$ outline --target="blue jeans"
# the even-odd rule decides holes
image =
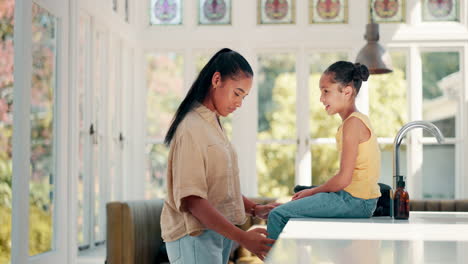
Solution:
[[[347,192],[342,190],[342,191],[326,193],[320,193],[297,200],[291,201],[275,208],[269,213],[267,230],[268,234],[268,237],[276,240],[290,218],[367,218],[371,217],[376,207],[378,198],[368,200],[354,197]]]
[[[205,230],[200,236],[185,236],[173,242],[165,242],[169,260],[171,264],[213,264],[228,263],[230,253],[232,245],[232,241],[219,234],[212,230]]]

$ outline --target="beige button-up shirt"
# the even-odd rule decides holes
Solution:
[[[206,199],[229,221],[234,224],[243,224],[246,218],[243,200],[240,190],[238,163],[236,153],[219,124],[216,114],[204,106],[200,104],[187,114],[179,125],[171,142],[168,160],[167,181],[168,191],[161,217],[162,236],[165,242],[174,241],[186,235],[199,235],[206,227],[201,223],[190,213],[186,209],[182,203],[183,198],[194,195]]]

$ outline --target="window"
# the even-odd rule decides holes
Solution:
[[[258,120],[257,143],[257,171],[259,195],[269,197],[279,197],[291,194],[294,183],[295,167],[296,137],[296,59],[294,54],[290,53],[275,53],[271,54],[259,54],[258,59]]]
[[[12,157],[13,117],[13,66],[13,12],[15,1],[11,0],[3,1],[4,14],[0,19],[2,26],[0,30],[0,150],[0,221],[1,225],[0,236],[0,263],[9,263],[11,256],[12,205]]]
[[[245,56],[254,69],[254,86],[241,111],[236,112],[232,128],[225,124],[226,131],[231,134],[239,154],[239,167],[242,187],[248,196],[278,197],[291,195],[293,187],[308,178],[314,185],[323,183],[338,171],[340,158],[336,148],[335,133],[342,120],[337,116],[328,116],[319,100],[318,82],[320,76],[327,66],[338,60],[354,61],[359,48],[365,43],[362,38],[349,37],[362,34],[365,25],[360,20],[350,19],[348,24],[338,24],[326,27],[330,34],[321,35],[323,25],[308,25],[305,29],[299,19],[295,25],[250,27],[256,23],[255,9],[239,22],[233,21],[230,34],[219,38],[215,28],[199,27],[194,19],[188,24],[175,27],[151,26],[145,33],[142,40],[153,41],[160,36],[173,36],[175,40],[160,38],[154,50],[168,55],[167,50],[178,49],[186,65],[179,66],[187,71],[170,82],[183,81],[187,90],[194,78],[211,56],[206,50],[213,51],[225,46],[235,49]],[[406,137],[400,149],[400,167],[407,179],[407,186],[414,199],[464,197],[467,186],[463,169],[466,157],[466,142],[461,140],[467,135],[464,114],[466,110],[466,55],[466,46],[460,37],[466,37],[466,12],[460,12],[459,20],[446,22],[422,22],[420,5],[407,5],[405,23],[385,23],[380,25],[381,43],[390,54],[393,62],[393,73],[372,76],[365,82],[358,98],[358,109],[368,114],[378,138],[382,154],[380,182],[392,185],[393,177],[393,143],[395,135],[405,123],[417,120],[427,120],[437,125],[448,139],[444,145],[436,145],[432,136],[422,132],[412,131]],[[156,170],[164,174],[167,151],[162,145],[162,136],[154,137],[148,134],[146,145],[153,172],[147,174],[147,182],[156,177]],[[359,17],[370,3],[356,1],[354,8],[349,9],[349,17]],[[174,112],[152,106],[148,102],[148,107],[162,115],[153,120],[148,116],[148,127],[164,115],[173,116]],[[447,181],[436,191],[434,176],[444,174]],[[240,10],[251,10],[256,7],[256,3],[242,2],[236,8]],[[185,9],[183,13],[196,18],[198,10]],[[185,35],[195,40],[188,46],[182,43]],[[447,163],[442,164],[435,162],[438,156],[445,156]],[[238,40],[230,37],[242,32],[245,39]],[[163,100],[167,95],[159,93],[159,100]],[[147,1],[153,8],[157,1]],[[454,79],[458,86],[458,94],[453,83]],[[440,75],[438,68],[446,68]],[[167,129],[168,124],[158,126]],[[144,20],[151,24],[149,17]]]
[[[56,32],[57,22],[55,17],[44,9],[33,3],[32,44],[32,63],[31,112],[31,153],[30,206],[30,225],[29,229],[32,234],[29,239],[29,255],[35,255],[52,250],[53,246],[55,185],[56,176],[56,129],[58,125],[56,117],[56,59],[57,45]]]
[[[428,138],[434,136],[424,130],[423,135],[423,162],[422,167],[423,189],[423,198],[448,199],[452,199],[455,197],[456,161],[456,145],[458,117],[460,110],[459,104],[460,92],[462,88],[462,75],[460,71],[460,56],[458,51],[421,51],[423,87],[422,88],[422,119],[431,122],[438,127],[446,138],[447,142],[441,145],[437,144],[432,140]]]
[[[105,141],[106,122],[105,122],[107,114],[105,107],[105,94],[107,81],[107,77],[106,73],[108,68],[106,51],[108,47],[107,34],[104,28],[99,27],[95,27],[93,31],[94,36],[93,51],[94,65],[91,77],[92,81],[91,100],[91,122],[89,130],[91,141],[90,153],[88,153],[90,161],[88,174],[90,178],[90,186],[91,200],[90,207],[92,216],[89,224],[93,227],[92,234],[94,244],[102,243],[105,239],[105,205],[107,201],[106,178],[107,173],[106,168],[106,161],[104,140]]]
[[[88,112],[86,111],[87,107],[87,96],[89,92],[87,89],[90,71],[88,71],[86,66],[89,60],[90,46],[89,40],[90,38],[90,18],[80,13],[78,32],[78,67],[77,78],[78,82],[77,86],[79,115],[79,146],[78,187],[77,193],[78,197],[77,224],[78,229],[77,236],[79,246],[84,246],[89,244],[90,239],[89,232],[85,229],[89,228],[89,220],[90,216],[88,208],[89,203],[89,187],[87,189],[89,177],[86,177],[87,173],[87,165],[88,161],[86,159],[89,152],[90,145],[89,140],[90,128],[88,124],[90,123]]]
[[[32,262],[51,263],[55,260],[63,263],[68,249],[62,246],[74,241],[67,241],[67,229],[70,225],[68,214],[69,197],[67,193],[69,170],[69,156],[70,150],[67,139],[69,125],[67,112],[69,76],[68,49],[68,40],[64,30],[68,30],[68,21],[63,16],[70,13],[67,7],[54,1],[39,4],[34,1],[24,2],[16,1],[15,34],[21,41],[15,41],[14,64],[15,85],[13,96],[15,100],[13,138],[12,194],[14,204],[12,210],[13,215],[12,230],[12,261],[22,263]],[[4,10],[2,2],[2,16]]]
[[[121,44],[120,38],[114,35],[110,36],[109,46],[110,54],[116,54],[108,58],[109,62],[108,73],[109,78],[106,93],[106,123],[105,142],[107,162],[107,167],[104,169],[107,171],[106,198],[109,201],[119,200],[122,196],[122,182],[121,184],[123,166],[122,162],[123,142],[123,133],[122,124],[123,114],[122,110],[125,106],[121,102],[123,77],[122,79],[122,56],[123,50]]]
[[[184,63],[182,55],[173,52],[167,53],[151,53],[146,55],[147,101],[147,129],[146,152],[148,156],[145,178],[145,198],[159,197],[164,198],[166,195],[166,174],[168,154],[169,150],[164,144],[164,138],[172,120],[173,116],[179,105],[184,94],[183,83],[184,85],[183,72]]]
[[[105,242],[106,217],[105,205],[111,198],[111,193],[118,180],[119,175],[115,169],[115,160],[116,152],[113,145],[114,139],[110,134],[119,131],[111,126],[115,123],[116,111],[110,111],[115,105],[117,94],[113,91],[118,84],[108,78],[118,79],[116,72],[118,63],[110,63],[107,53],[109,43],[106,29],[91,23],[91,17],[82,11],[79,15],[78,35],[77,78],[79,144],[78,165],[78,181],[77,192],[78,198],[77,225],[78,229],[77,238],[77,243],[80,249],[92,248]]]

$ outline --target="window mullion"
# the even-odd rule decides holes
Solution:
[[[467,173],[468,155],[467,153],[468,149],[468,113],[467,115],[468,107],[468,79],[466,76],[468,65],[468,44],[465,44],[462,49],[460,59],[460,72],[466,74],[462,74],[460,89],[458,116],[456,127],[457,138],[456,151],[456,161],[455,196],[456,199],[466,199],[468,196],[468,171]],[[465,10],[465,22],[467,12]],[[461,4],[465,6],[465,3]]]
[[[100,65],[101,69],[101,81],[99,89],[101,89],[100,94],[101,109],[99,117],[97,115],[98,121],[101,125],[98,131],[99,143],[98,141],[99,149],[99,163],[100,161],[99,170],[99,200],[98,223],[99,232],[97,237],[94,242],[96,246],[106,238],[102,236],[105,235],[106,214],[105,207],[110,195],[110,189],[109,174],[110,162],[108,150],[109,144],[111,144],[111,139],[107,119],[109,118],[108,111],[109,100],[113,100],[113,97],[105,96],[109,94],[109,69],[114,65],[109,65],[110,36],[111,36],[109,31],[103,29],[102,33],[103,37],[103,46],[102,55],[103,63]]]
[[[423,84],[422,75],[422,63],[419,49],[416,45],[410,46],[410,52],[409,61],[407,69],[409,71],[407,74],[409,82],[407,94],[408,94],[408,101],[407,99],[408,106],[409,120],[422,120],[422,88]],[[423,151],[423,147],[419,140],[422,138],[422,131],[411,131],[407,136],[408,153],[407,158],[407,171],[406,173],[408,189],[414,199],[422,199],[423,182],[422,177]]]
[[[312,185],[312,180],[311,173],[312,169],[310,144],[308,138],[310,133],[309,130],[309,123],[310,121],[308,117],[309,106],[308,85],[308,79],[309,65],[307,62],[307,56],[305,51],[302,47],[296,60],[297,87],[296,95],[297,93],[296,116],[296,120],[298,144],[297,149],[295,175],[295,185]]]
[[[13,124],[14,131],[12,141],[13,150],[12,165],[12,228],[11,241],[12,245],[11,252],[11,263],[27,263],[29,254],[29,181],[31,173],[29,166],[24,166],[24,164],[29,164],[30,156],[30,140],[25,140],[30,138],[31,127],[30,120],[32,61],[32,34],[31,30],[32,6],[32,1],[15,1],[15,8],[14,45],[14,49],[21,52],[16,52],[14,56],[14,78],[13,99],[14,97],[13,110],[14,115]]]

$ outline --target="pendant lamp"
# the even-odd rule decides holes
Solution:
[[[357,56],[356,61],[358,63],[364,64],[368,67],[370,74],[380,74],[389,73],[393,71],[392,63],[390,55],[378,42],[379,38],[379,25],[373,22],[372,13],[371,14],[371,23],[366,25],[366,32],[363,39],[367,40],[367,44],[360,50]]]

